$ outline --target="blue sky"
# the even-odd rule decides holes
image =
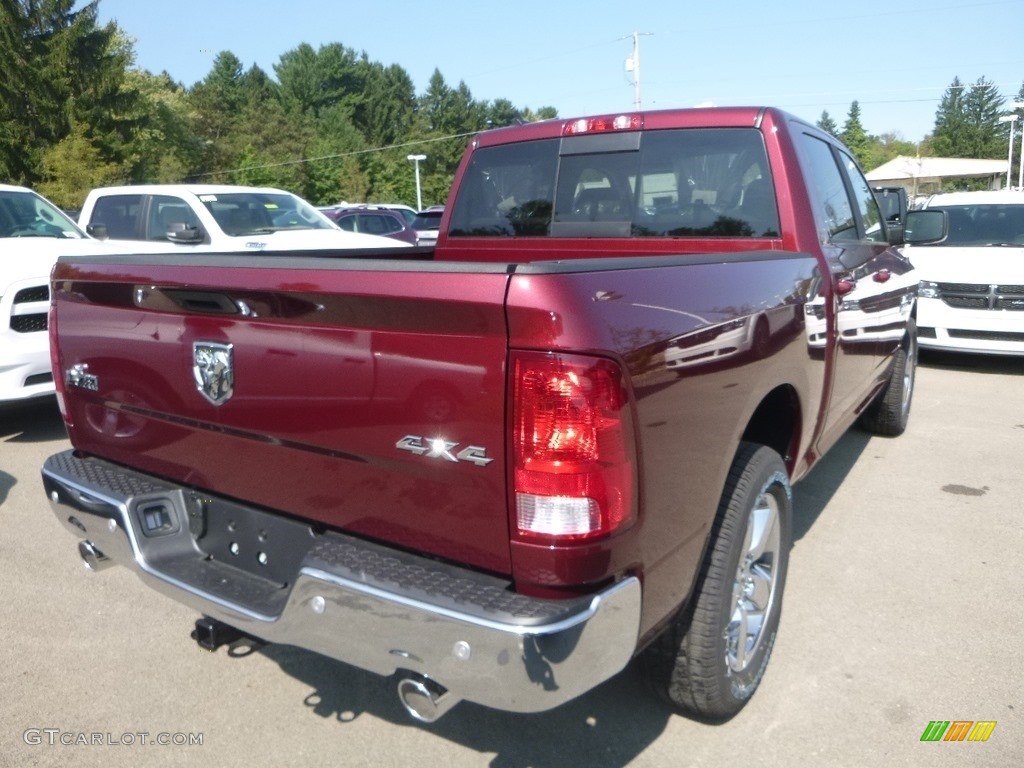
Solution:
[[[562,117],[630,110],[635,100],[634,78],[624,65],[633,52],[633,33],[639,33],[640,97],[644,110],[704,105],[776,105],[815,123],[826,109],[841,128],[854,99],[860,103],[862,123],[870,134],[894,132],[909,141],[918,141],[932,130],[939,101],[955,76],[968,85],[984,77],[1012,102],[1024,82],[1024,3],[1020,0],[864,0],[849,4],[738,0],[730,2],[620,2],[565,0],[497,2],[459,0],[368,2],[331,2],[324,0],[175,0],[160,6],[141,0],[99,0],[100,21],[115,20],[134,42],[138,66],[155,72],[165,71],[188,87],[206,76],[218,51],[232,51],[247,68],[255,63],[271,76],[281,55],[305,42],[315,47],[337,42],[385,65],[398,64],[410,74],[418,94],[423,92],[435,67],[452,87],[464,82],[476,100],[508,99],[518,107],[554,106]]]

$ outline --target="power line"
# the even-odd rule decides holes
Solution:
[[[199,178],[217,175],[270,168],[283,167],[327,160],[343,158],[401,149],[456,139],[469,137],[478,134],[479,130],[458,134],[412,141],[375,148],[370,148],[314,157],[256,165],[252,165],[233,169],[225,169],[189,175],[190,178]]]
[[[299,159],[219,170],[195,174],[189,174],[189,178],[201,178],[218,175],[289,166],[402,149],[468,137],[475,135],[480,131],[472,131],[427,139],[422,139],[385,146]],[[855,100],[861,105],[895,104],[937,102],[941,102],[940,98]],[[797,103],[790,105],[795,107],[808,106],[846,106],[847,102],[823,102],[803,104]],[[955,88],[964,90],[979,87],[977,83],[965,83],[958,86],[948,85],[943,87],[943,94],[947,90]],[[637,35],[649,35],[654,33],[634,33],[618,40],[634,39],[634,53],[638,58]],[[636,77],[636,98],[635,107],[640,110],[639,70],[637,66]],[[805,93],[790,95],[791,99],[817,95]],[[999,88],[999,84],[991,83],[981,87]],[[918,87],[913,90],[929,90],[932,88]]]

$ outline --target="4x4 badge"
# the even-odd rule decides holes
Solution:
[[[485,447],[471,445],[463,448],[456,453],[459,443],[448,441],[442,438],[428,438],[411,435],[406,435],[395,443],[395,447],[419,456],[444,460],[455,463],[468,462],[484,468],[494,460],[486,455],[487,451]]]
[[[233,393],[233,345],[213,342],[193,342],[193,375],[198,391],[214,405],[222,405],[230,399]]]

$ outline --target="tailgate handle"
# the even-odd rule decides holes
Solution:
[[[178,306],[187,311],[211,314],[239,314],[241,311],[238,305],[227,295],[218,292],[168,289],[163,289],[163,293],[173,300]]]

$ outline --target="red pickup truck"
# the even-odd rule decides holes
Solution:
[[[89,568],[126,565],[152,587],[202,614],[192,635],[207,649],[247,636],[306,648],[394,679],[411,716],[429,723],[462,699],[507,711],[545,711],[586,692],[638,658],[655,689],[680,711],[719,721],[737,713],[761,681],[778,629],[791,540],[791,487],[856,420],[873,432],[896,436],[906,427],[914,384],[916,276],[898,251],[872,191],[846,148],[808,123],[769,107],[648,112],[537,123],[485,132],[473,139],[457,172],[434,249],[324,254],[156,255],[63,258],[53,272],[49,326],[59,403],[74,449],[50,457],[42,470],[46,493]]]

